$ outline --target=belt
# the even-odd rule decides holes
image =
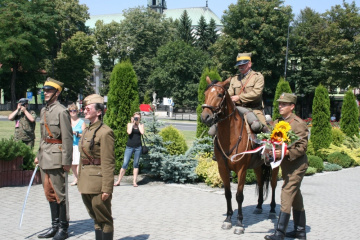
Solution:
[[[85,159],[81,159],[83,165],[101,165],[101,159],[93,159],[93,162],[89,161],[91,160]]]
[[[62,144],[62,140],[58,139],[48,138],[43,138],[43,140],[47,143],[58,144]]]

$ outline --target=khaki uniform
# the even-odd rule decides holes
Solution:
[[[252,70],[244,77],[238,75],[234,76],[231,80],[228,92],[230,96],[238,95],[241,100],[235,103],[235,105],[244,107],[252,109],[255,114],[261,123],[266,126],[266,122],[265,117],[263,111],[264,106],[263,105],[262,95],[264,86],[264,78],[262,74],[258,72]]]
[[[85,129],[79,143],[80,159],[78,179],[78,189],[82,195],[83,201],[91,217],[94,221],[95,229],[99,230],[100,228],[104,233],[113,232],[113,220],[111,210],[111,195],[106,201],[102,201],[101,198],[102,193],[107,193],[112,194],[113,190],[115,164],[114,143],[114,133],[108,126],[104,125],[101,121],[97,121]],[[90,144],[93,137],[95,132],[93,149],[90,151]],[[99,129],[100,124],[102,124]]]
[[[66,200],[65,191],[65,174],[62,165],[71,165],[72,161],[72,153],[73,149],[72,145],[73,141],[73,137],[70,116],[66,108],[57,101],[46,107],[42,108],[40,115],[41,140],[37,156],[39,163],[44,190],[47,198],[50,203],[56,201],[59,203]],[[46,122],[54,138],[51,138],[45,126],[45,115],[46,117]],[[61,139],[62,143],[54,143],[46,142],[50,140],[57,141]]]
[[[20,110],[19,110],[17,114],[15,116],[13,120],[16,122],[15,126],[15,130],[14,139],[17,141],[22,141],[26,144],[32,148],[34,147],[35,134],[35,130],[36,122],[32,122],[26,117],[25,113]],[[33,116],[34,119],[36,119],[36,113],[32,110],[28,112]]]
[[[281,211],[290,214],[292,208],[297,211],[304,211],[303,198],[300,189],[301,183],[306,171],[308,167],[308,161],[306,153],[308,141],[308,136],[309,132],[306,123],[301,119],[294,114],[291,114],[289,118],[283,121],[290,123],[291,129],[300,139],[298,141],[288,148],[289,156],[285,156],[281,164],[282,171],[282,175],[284,182],[282,187],[281,196]],[[279,122],[277,119],[274,123],[275,124]]]

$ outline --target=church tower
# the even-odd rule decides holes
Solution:
[[[149,7],[155,11],[162,14],[165,8],[166,9],[167,9],[166,2],[165,0],[148,0],[148,7]]]

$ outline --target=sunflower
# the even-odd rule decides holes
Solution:
[[[291,127],[289,123],[284,121],[280,121],[275,125],[275,129],[284,131],[286,133],[291,130]]]
[[[270,137],[272,141],[281,142],[285,142],[289,141],[289,139],[287,135],[287,132],[282,129],[276,129],[276,126],[275,128],[272,132],[271,136]]]

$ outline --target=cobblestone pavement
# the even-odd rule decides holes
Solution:
[[[270,199],[266,200],[263,213],[258,215],[252,213],[256,205],[257,199],[254,185],[247,185],[244,191],[245,199],[243,204],[245,235],[234,235],[232,230],[221,230],[222,221],[225,219],[226,207],[223,189],[208,187],[202,184],[166,184],[158,182],[152,182],[140,181],[137,189],[131,185],[131,178],[120,186],[114,189],[113,202],[113,213],[115,229],[114,239],[130,240],[141,239],[154,239],[159,240],[168,239],[261,239],[273,231],[276,220],[267,219]],[[349,240],[358,238],[360,219],[360,186],[359,181],[360,167],[333,172],[318,174],[304,178],[302,188],[307,218],[307,233],[308,239],[340,239]],[[0,188],[0,239],[37,239],[37,235],[50,227],[50,213],[49,206],[44,196],[41,184],[31,187],[21,229],[18,228],[23,202],[28,187],[8,187]],[[69,231],[70,235],[69,239],[94,239],[93,224],[82,202],[81,197],[76,187],[69,187],[70,213],[71,217]],[[280,187],[276,189],[277,213],[279,212],[280,194]],[[232,200],[234,209],[233,224],[236,222],[237,206],[234,196]],[[293,223],[291,219],[287,230],[292,230]],[[235,197],[236,186],[232,185],[232,189]],[[278,181],[278,186],[282,185],[282,181]]]

